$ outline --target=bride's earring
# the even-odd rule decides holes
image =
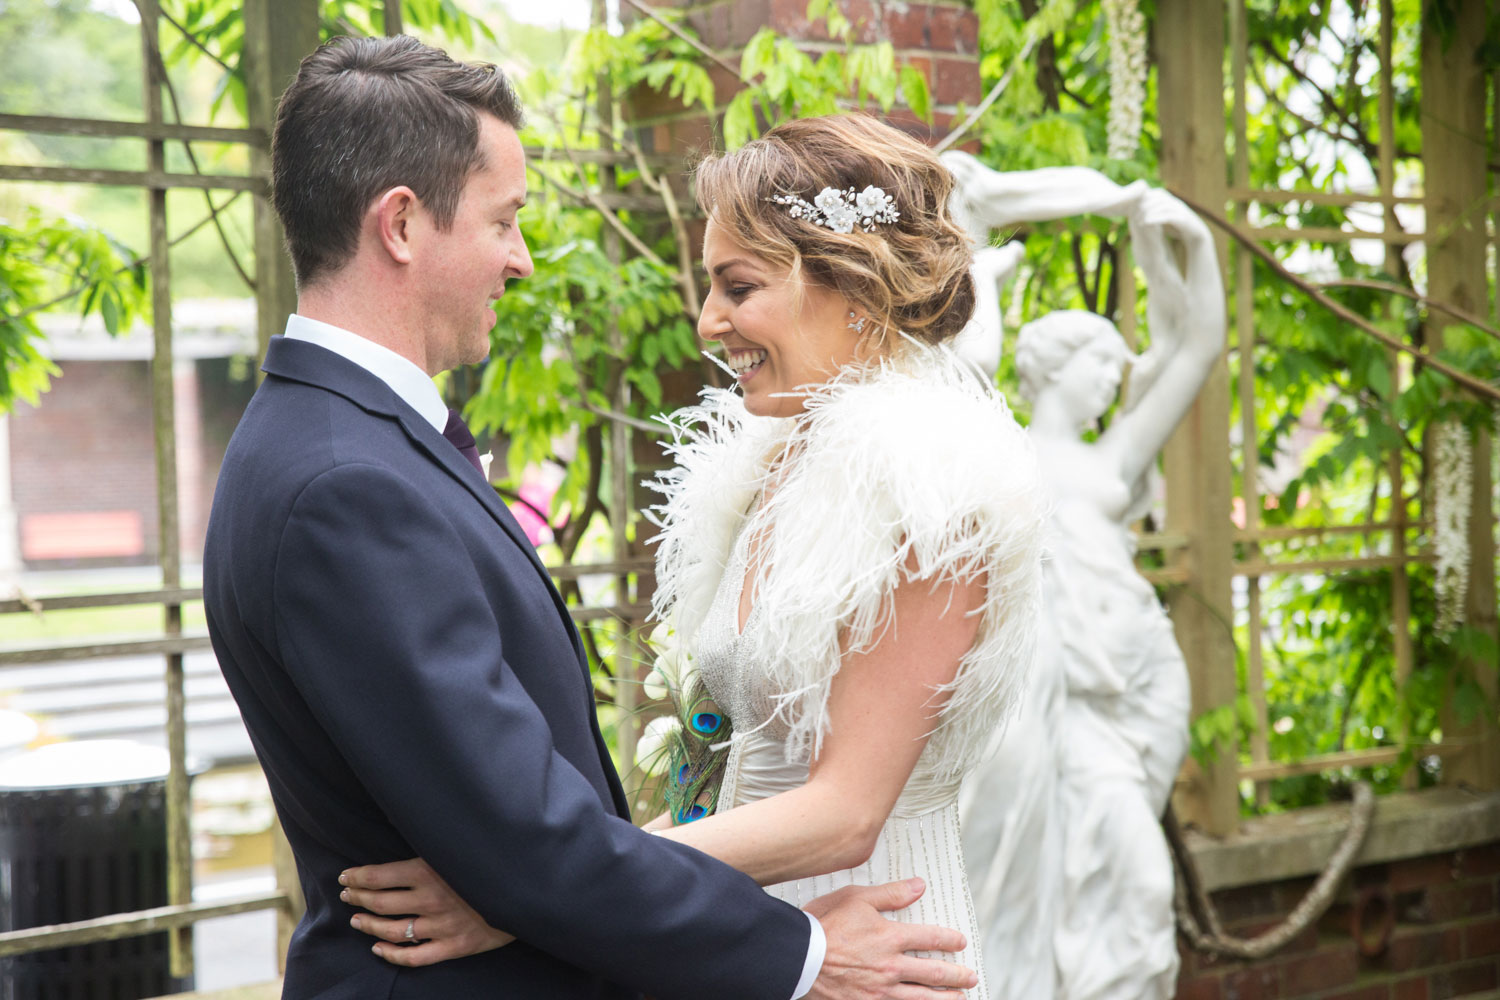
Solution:
[[[848,328],[853,330],[857,333],[862,334],[868,318],[861,316],[857,316],[857,313],[851,309],[848,314],[850,321],[846,324]]]

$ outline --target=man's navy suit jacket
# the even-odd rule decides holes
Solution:
[[[597,724],[585,657],[564,606],[528,540],[490,486],[450,443],[377,377],[321,346],[277,337],[266,354],[266,376],[233,436],[218,482],[204,555],[205,602],[214,648],[261,760],[297,863],[308,909],[292,940],[284,988],[288,999],[620,998],[646,992],[660,998],[787,998],[801,973],[810,931],[806,915],[768,896],[750,880],[706,855],[635,830]],[[397,968],[371,954],[371,940],[348,926],[354,909],[338,899],[340,870],[420,855],[490,922],[519,938],[508,947],[422,969]]]

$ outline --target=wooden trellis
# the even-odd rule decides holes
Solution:
[[[1390,519],[1337,526],[1264,527],[1257,479],[1254,366],[1253,255],[1238,244],[1232,259],[1238,380],[1231,390],[1238,396],[1244,465],[1240,479],[1245,525],[1236,529],[1227,517],[1232,495],[1228,367],[1221,364],[1166,452],[1168,531],[1142,539],[1142,547],[1168,552],[1168,567],[1145,575],[1170,586],[1172,615],[1192,673],[1194,715],[1236,702],[1237,688],[1230,578],[1245,579],[1249,618],[1246,689],[1254,717],[1248,765],[1239,765],[1236,746],[1224,745],[1205,772],[1190,762],[1178,800],[1184,814],[1210,833],[1225,834],[1237,826],[1239,785],[1252,780],[1262,796],[1272,779],[1347,768],[1393,764],[1406,748],[1393,746],[1326,754],[1295,761],[1270,760],[1264,672],[1262,578],[1280,573],[1332,573],[1375,568],[1391,569],[1392,647],[1396,686],[1405,685],[1413,668],[1408,566],[1432,555],[1413,546],[1412,533],[1429,525],[1407,521],[1405,503],[1393,503]],[[1250,189],[1247,125],[1247,0],[1203,4],[1190,0],[1161,0],[1156,20],[1162,183],[1203,206],[1231,206],[1236,240],[1264,244],[1380,240],[1389,259],[1405,244],[1425,243],[1434,299],[1458,304],[1478,316],[1489,311],[1483,261],[1500,228],[1500,211],[1490,234],[1459,222],[1464,212],[1483,201],[1487,164],[1483,96],[1476,103],[1466,89],[1483,70],[1423,49],[1423,126],[1451,115],[1467,101],[1473,120],[1466,129],[1424,126],[1424,196],[1396,194],[1392,39],[1395,23],[1392,0],[1380,1],[1378,191],[1354,193]],[[1471,564],[1466,621],[1495,634],[1494,516],[1489,500],[1490,437],[1482,434],[1475,447],[1470,532]],[[1443,780],[1483,789],[1500,788],[1500,742],[1486,719],[1460,726],[1448,713],[1443,744],[1415,748],[1420,756],[1444,756]],[[1384,227],[1377,231],[1255,225],[1250,205],[1293,201],[1342,206],[1382,205]],[[1352,558],[1276,559],[1261,551],[1266,543],[1339,534],[1388,539],[1383,554]],[[1464,0],[1457,36],[1481,38],[1484,18],[1480,0]],[[1401,229],[1394,214],[1398,203],[1426,206],[1426,233]],[[1231,72],[1233,120],[1225,135],[1222,54],[1227,40]],[[1392,453],[1384,466],[1393,498],[1405,495],[1400,456]],[[1493,664],[1475,671],[1490,698],[1496,698]],[[1398,387],[1402,369],[1390,351],[1392,385]],[[1455,230],[1470,237],[1427,238]],[[1469,192],[1460,203],[1451,192]]]
[[[68,609],[153,605],[163,608],[163,631],[159,636],[125,641],[54,644],[0,652],[0,666],[50,663],[138,655],[163,655],[166,684],[166,727],[170,766],[165,795],[168,833],[168,906],[57,925],[0,933],[0,958],[163,931],[171,931],[171,975],[183,978],[192,974],[192,925],[201,920],[266,909],[279,911],[278,960],[284,960],[287,943],[303,906],[294,863],[278,825],[274,831],[275,890],[212,902],[193,903],[183,655],[210,650],[208,635],[183,633],[182,606],[202,600],[202,588],[182,587],[172,378],[173,341],[166,192],[181,188],[248,193],[254,198],[254,268],[258,342],[261,353],[296,305],[295,287],[277,220],[268,198],[270,128],[278,95],[295,74],[300,59],[318,45],[318,0],[250,0],[244,9],[248,128],[203,127],[163,121],[164,68],[157,47],[159,27],[157,0],[138,0],[145,78],[144,122],[128,122],[0,113],[0,128],[34,133],[137,139],[147,143],[148,169],[136,171],[0,164],[0,181],[92,184],[142,188],[148,191],[154,355],[151,370],[162,586],[152,590],[0,600],[0,616]],[[556,566],[549,570],[559,582],[586,576],[615,576],[620,586],[611,605],[571,608],[575,623],[618,620],[632,637],[644,622],[650,605],[630,602],[630,578],[651,571],[650,559],[622,558],[606,564]],[[247,174],[173,173],[165,168],[166,143],[233,143],[249,147],[250,168]],[[589,150],[576,155],[597,162],[633,163],[628,154]],[[387,28],[399,33],[399,20],[391,19]]]

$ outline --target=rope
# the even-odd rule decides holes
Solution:
[[[1284,921],[1254,938],[1233,937],[1224,931],[1216,910],[1204,889],[1196,864],[1185,842],[1181,826],[1170,803],[1161,821],[1173,855],[1176,878],[1174,905],[1178,930],[1193,948],[1204,953],[1240,959],[1259,959],[1281,949],[1323,915],[1331,904],[1337,887],[1348,874],[1368,832],[1375,801],[1371,787],[1365,781],[1354,784],[1350,821],[1342,840],[1331,856],[1317,880]]]

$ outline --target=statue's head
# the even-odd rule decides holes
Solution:
[[[732,152],[709,156],[696,168],[695,195],[718,236],[754,255],[772,270],[837,294],[861,317],[867,317],[864,335],[890,338],[897,330],[932,345],[949,341],[966,325],[974,310],[975,288],[970,272],[971,242],[949,213],[953,177],[927,145],[867,114],[845,114],[789,120]],[[878,201],[897,213],[893,220],[849,221],[848,211],[861,212]],[[797,210],[798,201],[811,205],[821,199],[814,214]],[[855,192],[840,199],[824,192]],[[825,205],[837,215],[819,215]]]
[[[1035,404],[1049,394],[1055,394],[1069,416],[1082,426],[1103,415],[1116,397],[1130,352],[1114,324],[1095,313],[1082,310],[1059,310],[1025,324],[1018,333],[1015,350],[1015,362],[1023,397]]]

